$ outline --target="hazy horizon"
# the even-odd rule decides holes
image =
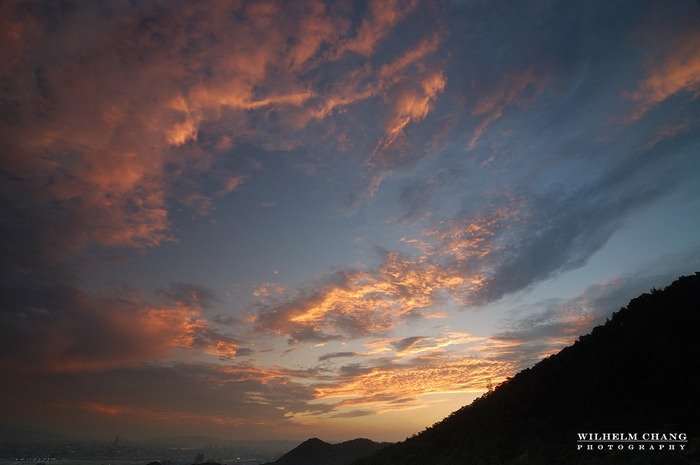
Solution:
[[[326,2],[311,0],[216,2],[3,2],[0,6],[0,155],[2,278],[0,282],[0,426],[45,430],[69,436],[131,439],[195,435],[226,439],[343,441],[361,437],[396,442],[424,429],[524,368],[572,343],[638,294],[700,269],[700,7],[693,1],[578,2],[552,1],[515,2],[384,0]]]

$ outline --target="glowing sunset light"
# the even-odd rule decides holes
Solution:
[[[0,324],[0,427],[19,430],[42,426],[75,438],[206,436],[227,439],[347,440],[366,432],[376,440],[399,440],[424,428],[544,357],[566,347],[640,292],[698,270],[700,259],[700,9],[697,2],[478,2],[418,0],[187,2],[64,2],[11,0],[0,3],[0,226],[2,266]]]

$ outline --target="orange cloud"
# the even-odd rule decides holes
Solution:
[[[419,89],[406,92],[397,99],[394,105],[392,116],[387,124],[385,137],[379,144],[380,149],[384,150],[391,146],[394,142],[402,133],[404,129],[409,123],[419,121],[427,116],[431,109],[433,101],[437,96],[444,89],[446,82],[444,75],[440,70],[428,76],[421,81]]]
[[[209,345],[206,351],[209,354],[213,355],[222,359],[228,359],[236,357],[239,353],[240,344],[236,342],[232,342],[228,341],[218,340]]]
[[[489,379],[496,385],[513,373],[513,365],[507,362],[472,358],[461,358],[454,360],[427,360],[421,363],[369,369],[366,373],[328,385],[316,387],[316,395],[318,399],[341,399],[337,407],[356,407],[361,405],[372,406],[378,411],[414,408],[419,397],[431,394],[445,394],[484,391]]]
[[[265,309],[257,318],[258,326],[262,329],[289,335],[300,340],[326,337],[341,334],[349,335],[376,334],[391,330],[400,320],[414,315],[419,316],[436,302],[442,292],[456,289],[465,284],[465,278],[456,273],[424,260],[410,260],[402,258],[396,252],[388,253],[382,265],[376,272],[360,271],[350,271],[336,276],[336,281],[309,295]]]
[[[667,53],[664,59],[650,66],[646,77],[634,92],[628,95],[638,104],[631,118],[639,119],[652,108],[671,97],[683,92],[691,93],[695,99],[700,93],[700,33],[694,32],[679,35],[667,48]]]
[[[183,110],[186,123],[175,123],[176,134],[186,133],[191,124],[192,127],[204,120],[204,112],[209,111],[218,112],[224,109],[241,110],[256,110],[273,106],[299,106],[316,95],[312,90],[300,89],[287,93],[269,95],[263,98],[255,98],[252,85],[243,84],[240,82],[232,81],[216,87],[204,86],[193,89],[188,95],[188,106]],[[181,145],[189,140],[181,136]]]
[[[161,339],[165,347],[193,347],[197,332],[207,327],[206,321],[201,317],[201,313],[198,309],[182,306],[175,307],[153,307],[142,310],[134,317],[130,315],[128,324],[141,331],[144,339],[156,340]]]
[[[517,213],[505,208],[500,208],[487,215],[480,214],[473,218],[465,218],[454,220],[446,220],[442,222],[439,229],[428,233],[440,242],[439,253],[447,253],[460,263],[470,259],[483,259],[494,253],[494,239],[498,231],[502,229],[506,221],[513,218]]]
[[[253,296],[258,297],[267,297],[272,295],[284,293],[288,289],[283,286],[278,284],[270,283],[265,282],[258,287],[253,293]]]

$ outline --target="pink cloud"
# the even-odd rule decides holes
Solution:
[[[402,163],[402,159],[413,158],[404,153],[406,143],[405,134],[408,128],[426,118],[433,108],[437,99],[446,86],[446,79],[442,70],[438,70],[427,75],[411,81],[404,82],[391,92],[391,97],[387,98],[390,108],[390,115],[385,125],[383,136],[378,142],[368,160],[368,166],[375,168],[375,172],[367,189],[367,196],[373,197],[394,168]],[[402,81],[397,75],[386,74],[384,86],[393,81]],[[389,73],[398,72],[401,66],[394,68],[387,68]]]
[[[0,54],[8,59],[2,73],[7,84],[2,97],[16,103],[17,115],[13,129],[2,134],[8,145],[0,167],[15,176],[31,180],[33,191],[26,193],[45,205],[56,201],[74,221],[73,248],[94,244],[113,246],[152,246],[169,239],[168,207],[176,194],[174,176],[187,171],[192,178],[216,165],[215,154],[195,149],[201,125],[216,121],[238,121],[220,134],[225,148],[252,134],[245,114],[268,109],[300,107],[317,95],[303,82],[299,74],[326,41],[336,40],[340,30],[321,2],[309,1],[283,10],[276,2],[256,3],[243,6],[213,2],[161,9],[145,27],[140,20],[148,11],[130,10],[128,6],[113,18],[104,17],[85,4],[61,19],[75,27],[51,28],[23,9],[6,6],[2,23],[7,39],[0,48]],[[188,192],[181,200],[203,210],[212,210],[203,201],[212,196],[201,192]],[[234,175],[223,181],[220,192],[233,192],[244,179]],[[98,23],[80,20],[93,15]],[[288,37],[296,39],[290,48]]]
[[[377,45],[389,32],[392,28],[412,10],[416,7],[418,2],[413,0],[406,1],[396,0],[372,0],[369,4],[369,13],[360,25],[354,37],[347,41],[341,44],[335,55],[339,57],[348,52],[353,52],[365,56],[373,54]]]
[[[677,94],[685,92],[691,94],[694,99],[700,94],[700,47],[700,33],[695,31],[679,34],[671,41],[665,45],[665,57],[649,65],[646,76],[635,91],[628,95],[636,104],[632,119],[639,119],[651,109]]]

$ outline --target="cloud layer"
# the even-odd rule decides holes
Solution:
[[[157,424],[185,434],[190,424],[214,433],[295,436],[317,425],[341,424],[420,407],[431,399],[478,392],[571,342],[642,288],[672,279],[674,271],[632,274],[600,255],[615,237],[653,237],[625,229],[643,217],[665,240],[646,244],[640,254],[649,259],[698,244],[678,237],[696,235],[698,224],[678,214],[697,205],[699,161],[700,13],[696,2],[536,2],[510,5],[406,0],[262,2],[145,2],[117,4],[9,1],[0,4],[0,316],[0,404],[4,416],[30,425],[45,415],[66,429],[88,428],[96,417],[106,435],[141,424],[144,435]],[[597,257],[599,264],[568,298],[537,298],[538,305],[518,307],[494,334],[474,334],[474,311],[519,297],[586,265]]]

